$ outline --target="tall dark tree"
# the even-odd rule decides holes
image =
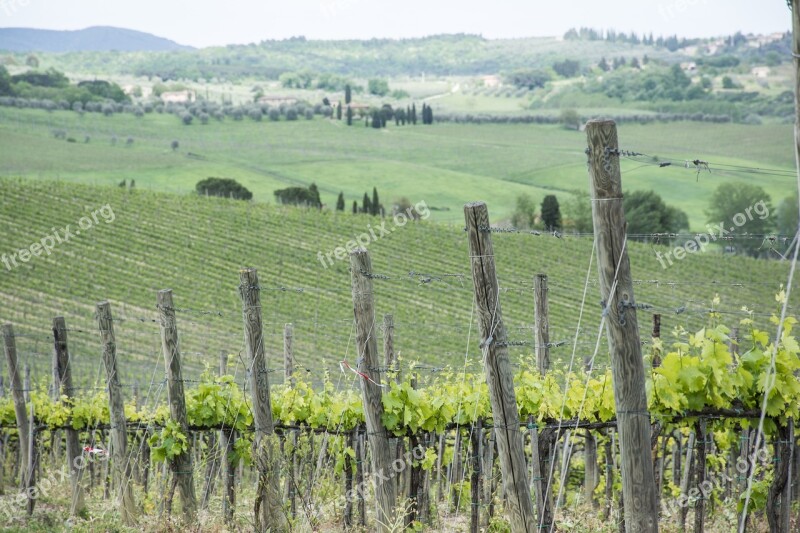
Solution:
[[[345,207],[345,202],[343,194],[343,192],[340,192],[338,197],[337,199],[336,210],[339,211],[344,211]]]
[[[353,117],[353,113],[352,109],[348,104],[346,113],[347,121],[347,125],[350,126],[352,125]]]
[[[342,120],[342,105],[340,100],[338,103],[338,105],[336,110],[336,114],[337,120]]]
[[[348,83],[345,87],[345,104],[349,105],[350,104],[352,100],[351,99],[352,94],[351,91],[351,87]]]
[[[412,103],[411,112],[411,123],[414,125],[418,124],[417,123],[417,116],[415,103]]]
[[[602,71],[606,72],[610,70],[610,67],[607,62],[605,58],[603,56],[598,64],[598,66]]]
[[[372,205],[371,203],[372,209],[371,213],[374,217],[380,214],[380,206],[379,199],[376,186],[373,189],[372,201]]]
[[[322,206],[320,195],[317,187],[315,183],[312,183],[309,187],[309,191],[312,202],[312,206],[321,208]]]
[[[363,199],[362,212],[366,214],[371,214],[372,210],[371,205],[371,201],[368,194],[365,191]]]
[[[380,129],[382,126],[382,121],[381,114],[376,111],[372,111],[372,127],[376,129]]]
[[[358,214],[358,204],[356,200],[354,200],[352,206],[352,213],[354,214]]]
[[[555,195],[546,195],[541,205],[541,215],[542,221],[548,230],[556,230],[562,228],[562,220],[559,203]]]
[[[676,233],[689,228],[687,215],[682,211],[666,204],[658,194],[651,190],[640,190],[631,192],[625,192],[623,202],[627,224],[627,235],[636,235],[662,233]]]

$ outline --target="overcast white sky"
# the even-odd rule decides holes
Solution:
[[[387,37],[393,38],[422,36],[439,33],[478,33],[489,38],[562,35],[570,27],[588,26],[621,30],[685,36],[710,36],[730,34],[736,31],[766,33],[790,30],[790,13],[784,0],[282,0],[126,0],[0,0],[0,27],[26,27],[73,30],[98,25],[118,26],[148,32],[196,47],[252,42],[303,35],[311,39],[333,39]]]

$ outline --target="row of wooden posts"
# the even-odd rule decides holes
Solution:
[[[625,234],[616,127],[612,121],[587,123],[589,169],[601,295],[606,309],[620,311],[609,313],[606,323],[611,355],[620,442],[626,522],[630,531],[657,531],[657,502],[650,450],[650,427],[644,387],[644,374],[629,263],[625,247]],[[507,344],[507,335],[502,317],[488,210],[486,204],[479,202],[464,206],[476,307],[493,417],[495,436],[508,515],[513,532],[539,531],[525,471],[525,458]],[[263,337],[259,284],[255,268],[240,271],[240,284],[254,425],[253,458],[259,473],[255,510],[256,529],[288,530],[288,522],[282,509],[268,379]],[[361,381],[366,430],[375,472],[389,471],[395,454],[390,453],[389,436],[381,423],[382,407],[375,324],[371,261],[367,250],[359,249],[350,254],[351,282],[360,372],[369,378]],[[130,479],[131,469],[127,458],[126,425],[116,357],[116,346],[110,304],[106,301],[96,306],[108,386],[112,461],[119,484],[118,496],[123,523],[133,524],[137,519]],[[168,400],[171,418],[188,433],[176,320],[171,290],[160,291],[157,296],[161,339],[167,377]],[[14,395],[17,423],[21,436],[31,433],[17,365],[13,327],[7,323],[3,328],[5,348]],[[197,507],[190,454],[180,454],[170,464],[187,519],[194,521]],[[376,518],[386,531],[395,515],[396,483],[375,478]],[[63,349],[64,371],[57,376],[62,394],[72,396],[67,349]],[[66,329],[61,318],[54,320],[57,347],[60,334],[66,347]],[[68,431],[68,456],[77,454],[77,433]],[[77,469],[72,468],[75,508],[80,501]],[[537,365],[544,372],[550,359],[544,349]],[[544,515],[544,502],[538,498],[540,522],[553,519]],[[29,488],[35,484],[32,472],[26,469],[25,483]],[[32,453],[24,438],[19,439],[24,457]],[[547,347],[546,335],[537,333],[536,345]]]
[[[645,393],[645,377],[630,267],[627,254],[616,126],[608,120],[587,123],[589,170],[600,287],[612,366],[622,478],[622,500],[626,531],[657,532],[659,512],[657,486],[651,451],[651,428]],[[537,532],[552,525],[554,519],[549,464],[558,435],[553,431],[530,424],[532,471],[528,472],[523,440],[524,426],[520,424],[508,351],[508,340],[502,315],[487,205],[480,202],[465,205],[465,216],[476,309],[493,418],[493,433],[500,467],[506,515],[514,532]],[[258,474],[254,516],[256,530],[289,531],[289,522],[282,506],[285,496],[294,501],[291,484],[279,486],[280,445],[272,415],[263,331],[259,281],[255,268],[240,270],[239,291],[242,303],[249,391],[254,422],[253,459]],[[369,253],[361,248],[350,255],[351,284],[359,368],[365,425],[373,473],[390,472],[399,447],[381,423],[383,412],[373,287],[374,274]],[[126,435],[127,429],[117,363],[116,342],[110,304],[102,301],[96,308],[109,396],[111,456],[122,522],[133,526],[137,520]],[[172,290],[161,290],[156,297],[171,419],[188,435],[181,361]],[[24,487],[35,487],[31,425],[18,366],[13,326],[3,325],[4,344],[15,407],[21,456],[29,459],[22,475]],[[179,454],[169,465],[186,520],[194,523],[198,507],[195,491],[192,453]],[[397,519],[398,485],[394,479],[374,475],[376,525],[379,531],[389,531]],[[535,277],[536,354],[538,371],[545,373],[549,366],[546,275]],[[70,398],[73,392],[65,320],[59,316],[52,321],[55,344],[54,375],[56,390]],[[73,493],[73,513],[84,507],[80,486],[80,469],[71,467],[79,454],[78,432],[66,428],[67,450]],[[223,478],[227,480],[223,498],[226,520],[231,518],[234,506],[233,475],[228,461],[222,460]],[[391,317],[384,324],[384,352],[392,362],[394,335]],[[481,490],[480,463],[474,458],[472,469],[472,499],[476,502]],[[287,329],[284,348],[287,381],[291,379],[291,328]],[[224,449],[233,450],[234,431],[222,429],[219,437]],[[480,449],[481,429],[471,433],[472,449]],[[479,521],[477,505],[471,511],[471,530],[477,531]],[[587,440],[586,454],[596,456],[597,449]],[[34,499],[28,499],[29,510],[33,509]]]

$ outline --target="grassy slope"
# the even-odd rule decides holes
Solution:
[[[378,221],[358,216],[311,212],[262,204],[59,182],[0,179],[0,224],[5,230],[1,254],[29,246],[56,227],[72,224],[88,212],[109,203],[116,217],[57,247],[49,257],[39,257],[10,271],[0,267],[0,320],[15,323],[21,336],[17,341],[23,361],[33,364],[37,376],[47,380],[50,357],[49,323],[52,316],[63,313],[68,322],[77,380],[93,379],[100,369],[99,347],[93,313],[95,303],[108,298],[112,303],[124,382],[160,380],[163,370],[155,313],[156,290],[174,288],[182,350],[191,377],[205,364],[215,366],[220,349],[236,354],[242,349],[241,317],[237,289],[239,267],[250,264],[260,269],[266,345],[271,358],[280,353],[283,323],[295,323],[295,353],[298,364],[312,369],[314,380],[345,356],[354,361],[348,263],[340,262],[325,270],[317,260],[317,251],[327,252]],[[400,228],[370,246],[375,271],[393,279],[375,281],[376,312],[395,314],[397,348],[404,359],[417,359],[432,364],[462,365],[467,347],[470,359],[478,359],[478,333],[470,325],[472,293],[464,232],[458,227],[420,222]],[[710,300],[719,292],[726,321],[735,322],[742,304],[763,314],[775,310],[774,294],[786,279],[787,264],[716,255],[692,256],[664,271],[648,245],[629,244],[636,287],[636,301],[651,303],[664,315],[664,335],[678,325],[697,330],[705,324]],[[530,341],[533,318],[531,285],[533,274],[546,271],[549,275],[553,341],[574,338],[592,246],[591,239],[499,234],[494,237],[505,319],[511,341]],[[592,265],[577,353],[579,361],[593,350],[600,316],[595,269]],[[530,346],[511,348],[514,362],[531,352]],[[555,359],[569,358],[569,346],[554,350]],[[410,271],[427,274],[431,282],[408,276]],[[648,332],[648,313],[642,313],[642,331]],[[688,310],[676,316],[674,309],[686,305]],[[796,307],[800,300],[797,292],[791,301]],[[768,317],[756,316],[763,325]]]
[[[339,191],[344,191],[348,205],[376,185],[385,204],[401,196],[451,210],[433,214],[436,220],[458,220],[462,203],[481,197],[492,205],[495,221],[509,216],[519,193],[527,192],[540,202],[545,194],[586,188],[584,135],[555,126],[437,124],[433,127],[392,127],[381,131],[319,119],[286,123],[242,121],[183,126],[176,117],[155,114],[139,119],[124,114],[107,117],[90,114],[80,117],[74,113],[0,108],[0,143],[5,149],[0,161],[0,175],[65,180],[98,184],[115,184],[124,179],[135,179],[139,187],[176,192],[192,191],[196,182],[211,175],[237,178],[253,191],[257,201],[273,202],[272,190],[288,186],[316,182],[323,194],[323,201],[332,206]],[[748,126],[695,123],[672,123],[642,126],[634,124],[620,126],[620,147],[663,157],[702,159],[715,163],[791,168],[791,125]],[[725,181],[751,181],[765,187],[776,205],[794,185],[786,178],[719,173],[699,175],[681,168],[640,168],[640,163],[623,160],[624,182],[627,189],[652,189],[688,213],[693,228],[703,228],[707,201],[714,188]],[[52,128],[64,129],[79,142],[69,143],[51,137]],[[180,140],[180,150],[174,153],[168,148],[173,139]],[[123,146],[128,135],[135,139],[133,148]],[[110,146],[111,135],[119,136],[118,146]],[[87,133],[93,139],[88,145],[81,142]],[[189,157],[189,153],[202,155],[203,159]]]

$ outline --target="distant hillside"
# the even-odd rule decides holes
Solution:
[[[193,48],[178,44],[173,41],[142,32],[121,28],[98,26],[74,31],[63,31],[22,28],[0,28],[0,50],[15,52],[26,52],[30,51],[47,52],[115,51],[133,52],[146,51],[165,51],[188,50]]]
[[[228,78],[252,77],[263,79],[277,79],[283,72],[304,70],[367,78],[379,76],[442,76],[492,74],[523,68],[549,68],[554,62],[568,58],[579,58],[583,66],[597,63],[601,58],[644,56],[671,62],[679,61],[683,54],[666,49],[629,43],[579,40],[566,41],[553,37],[509,39],[487,39],[474,35],[457,34],[408,39],[338,40],[307,40],[303,38],[263,41],[257,44],[202,48],[177,57],[173,54],[160,52],[146,54],[76,53],[57,58],[58,67],[74,72],[104,72],[110,74],[152,75],[167,79]]]

